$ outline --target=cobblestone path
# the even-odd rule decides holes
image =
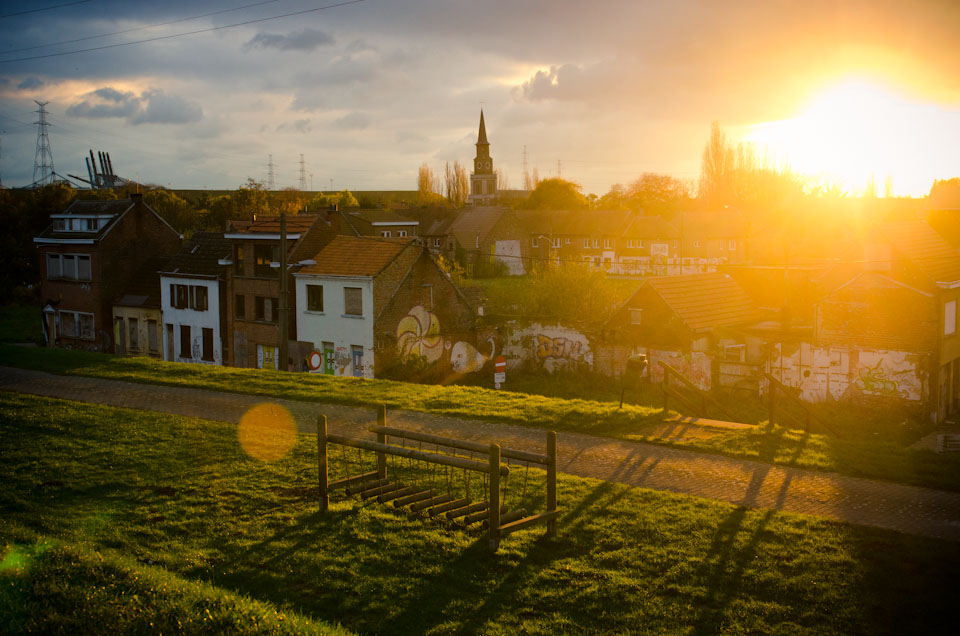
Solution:
[[[643,443],[622,441],[571,433],[560,433],[558,443],[559,470],[568,474],[693,495],[752,507],[811,514],[843,521],[960,541],[960,493],[921,488],[836,474],[804,470]],[[301,431],[314,432],[317,415],[326,414],[330,432],[369,438],[366,428],[376,422],[374,409],[277,399],[196,389],[159,386],[74,376],[62,376],[0,366],[0,390],[5,390],[231,422],[236,422],[253,405],[267,401],[282,404],[292,412]],[[545,432],[501,423],[393,410],[388,414],[390,424],[437,434],[480,441],[496,441],[506,447],[545,452]]]

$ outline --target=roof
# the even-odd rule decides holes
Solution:
[[[124,213],[136,204],[130,199],[122,199],[120,200],[76,200],[65,210],[55,214],[74,216],[112,215],[112,217],[97,230],[91,231],[72,231],[56,229],[57,219],[44,229],[37,238],[46,243],[62,240],[66,242],[81,240],[88,243],[97,241],[104,236],[120,217]]]
[[[229,233],[252,234],[278,234],[280,230],[280,216],[262,216],[251,221],[230,221]],[[290,234],[304,232],[312,226],[318,217],[311,215],[287,215],[286,220],[286,231]]]
[[[345,212],[345,215],[358,218],[369,223],[416,223],[416,220],[402,215],[391,209],[386,209],[376,208],[372,209],[350,210]]]
[[[960,281],[960,254],[926,222],[918,220],[910,220],[884,224],[880,229],[881,233],[899,253],[916,266],[924,276],[928,277],[933,283]]]
[[[298,273],[325,276],[343,276],[374,277],[384,270],[405,249],[412,244],[410,240],[388,239],[337,235],[313,257],[315,264],[305,265]]]
[[[680,234],[676,227],[668,222],[662,217],[658,215],[649,216],[639,215],[635,215],[632,219],[622,235],[626,238],[655,239],[678,238]]]
[[[459,243],[466,248],[472,248],[475,244],[475,240],[478,234],[481,240],[487,235],[500,220],[506,211],[506,208],[498,207],[485,207],[480,206],[463,209],[456,217],[449,229]]]
[[[160,268],[160,272],[166,274],[179,274],[216,277],[223,267],[218,263],[220,259],[230,257],[232,250],[232,242],[221,233],[205,232],[197,232],[180,248],[181,249]]]
[[[737,325],[753,321],[759,318],[759,311],[748,295],[729,275],[721,273],[698,274],[657,277],[646,280],[646,285],[652,288],[691,330]]]
[[[150,258],[140,267],[120,293],[114,304],[118,306],[131,307],[161,308],[160,270],[167,260],[166,256]]]
[[[712,238],[742,237],[748,234],[748,225],[743,214],[735,210],[725,210],[721,211],[706,211],[682,212],[674,221],[674,225],[682,225],[685,236],[698,236]]]
[[[478,139],[477,144],[488,144],[488,142],[485,128],[484,117],[482,109],[481,110],[481,114],[479,128]]]
[[[418,210],[409,210],[405,213],[419,222],[418,233],[422,236],[446,235],[450,227],[456,218],[457,213],[449,208],[426,208]]]

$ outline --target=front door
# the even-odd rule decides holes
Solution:
[[[324,360],[323,367],[323,373],[327,375],[335,375],[335,352],[333,343],[327,342],[323,342],[323,356]]]
[[[354,345],[352,348],[353,374],[356,377],[364,377],[363,356],[363,348]]]
[[[116,353],[121,355],[126,353],[126,336],[124,326],[124,321],[122,317],[116,317],[115,320],[114,333],[116,345]]]

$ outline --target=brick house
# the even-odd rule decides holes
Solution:
[[[227,300],[225,305],[227,350],[224,357],[226,365],[250,368],[281,368],[278,360],[280,332],[278,317],[281,286],[278,266],[281,244],[279,216],[270,216],[248,221],[231,221],[223,237],[231,241],[231,254],[226,271]],[[297,328],[295,312],[295,289],[293,275],[301,262],[310,258],[336,235],[337,228],[327,215],[300,215],[288,217],[286,221],[287,287],[289,291],[288,306],[288,345],[291,359],[287,363],[296,363],[300,357],[297,342]]]
[[[476,359],[474,319],[475,312],[457,288],[435,263],[425,247],[410,241],[337,236],[294,275],[297,292],[296,313],[298,337],[312,347],[310,370],[318,373],[373,378],[387,368],[408,361],[415,356],[444,370],[459,370]]]
[[[145,262],[152,257],[173,254],[180,247],[180,234],[142,200],[142,194],[133,194],[130,199],[105,201],[75,201],[63,212],[51,215],[52,222],[34,241],[40,253],[41,269],[40,291],[43,304],[45,341],[46,345],[114,352],[113,303]]]
[[[223,364],[224,359],[227,310],[226,265],[220,264],[229,260],[232,252],[232,242],[221,233],[196,232],[171,259],[167,260],[159,269],[161,297],[164,322],[163,337],[163,358],[168,361],[191,362],[209,364]]]
[[[347,235],[392,238],[405,238],[418,236],[418,221],[393,210],[385,209],[340,210],[341,219],[341,233]]]
[[[513,210],[503,207],[486,207],[479,206],[465,208],[459,212],[447,230],[456,243],[456,259],[466,264],[478,263],[483,259],[500,261],[506,265],[511,275],[526,273],[524,258],[528,255],[522,241],[523,231],[516,214]]]

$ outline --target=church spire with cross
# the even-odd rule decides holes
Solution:
[[[470,202],[475,205],[483,205],[492,203],[496,196],[497,183],[492,160],[489,151],[489,143],[487,139],[483,110],[481,109],[478,137],[476,145],[476,156],[474,162],[474,170],[471,176],[471,189]]]

